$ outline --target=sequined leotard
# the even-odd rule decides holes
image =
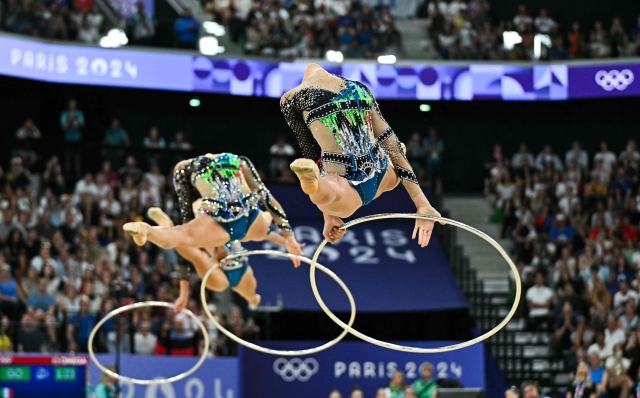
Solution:
[[[305,87],[283,99],[281,103],[282,111],[289,125],[295,133],[304,157],[320,163],[322,176],[327,173],[327,164],[336,164],[344,167],[344,172],[337,173],[347,179],[359,194],[364,206],[374,199],[390,160],[411,197],[422,192],[414,174],[395,134],[382,117],[378,105],[367,86],[359,82],[349,80],[336,76],[342,80],[341,89],[338,93],[319,87]],[[312,128],[319,130],[318,122],[325,128],[320,134],[331,134],[341,152],[323,150],[312,132]]]
[[[242,257],[238,257],[221,265],[220,267],[225,274],[231,287],[233,288],[237,286],[245,273],[249,265],[248,259],[247,255]],[[239,241],[232,241],[223,246],[227,255],[231,254],[235,254],[245,249]]]
[[[285,213],[266,187],[262,182],[255,168],[248,158],[228,153],[224,153],[215,159],[207,156],[200,156],[195,158],[185,167],[176,171],[174,178],[174,183],[184,224],[194,218],[192,208],[193,188],[198,179],[205,180],[211,190],[215,193],[215,197],[203,197],[199,213],[210,216],[224,227],[231,236],[230,242],[243,239],[252,224],[260,213],[259,203],[263,203],[284,235],[290,234],[292,230]],[[243,177],[252,189],[247,192],[243,189]]]

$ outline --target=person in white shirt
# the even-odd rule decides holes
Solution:
[[[629,288],[629,285],[626,277],[623,273],[618,276],[619,288],[621,289],[617,292],[616,292],[613,298],[614,310],[621,310],[626,304],[630,300],[634,300],[637,304],[639,296],[637,292]]]
[[[149,321],[144,320],[140,325],[139,331],[135,333],[134,338],[134,352],[137,354],[148,355],[152,355],[155,353],[155,349],[157,341],[157,337],[150,332],[150,325]]]
[[[633,382],[627,373],[631,362],[629,359],[623,357],[623,349],[624,345],[622,343],[615,346],[614,354],[606,360],[605,365],[607,381],[607,388],[611,390],[620,389],[620,397],[629,397],[629,392],[633,386]]]
[[[572,145],[572,149],[567,152],[565,156],[565,163],[567,167],[572,163],[574,163],[578,169],[579,168],[584,171],[588,170],[588,155],[586,151],[581,148],[580,142],[574,141]]]
[[[519,9],[519,13],[513,18],[513,23],[519,32],[523,32],[528,28],[526,27],[533,22],[532,18],[528,14],[527,9],[525,5],[520,5],[518,9]]]
[[[612,355],[612,350],[605,343],[605,337],[603,332],[598,331],[596,334],[596,342],[589,346],[587,352],[588,355],[595,354],[602,360],[604,360]]]
[[[553,291],[548,287],[544,285],[544,277],[542,273],[538,272],[535,278],[535,285],[530,288],[529,289],[526,294],[526,298],[529,310],[529,329],[534,332],[543,322],[548,321],[550,307],[551,307],[553,296]]]
[[[453,18],[459,14],[464,10],[466,11],[468,9],[468,5],[464,2],[461,0],[453,0],[449,5],[447,11],[447,16],[448,20],[453,20]]]
[[[619,325],[618,321],[614,315],[609,315],[607,318],[607,327],[604,332],[605,340],[604,339],[605,344],[610,351],[613,352],[614,347],[618,344],[626,342],[626,336],[624,331]]]
[[[271,175],[271,178],[275,180],[288,166],[290,162],[290,157],[295,156],[295,150],[286,140],[285,135],[280,135],[275,143],[270,148],[271,159],[269,167]]]
[[[600,144],[600,152],[596,153],[594,157],[594,161],[596,162],[600,159],[603,163],[603,167],[606,171],[610,173],[615,165],[617,164],[617,157],[613,152],[609,150],[608,145],[606,141],[602,141]]]
[[[98,191],[97,187],[93,181],[93,177],[91,173],[87,173],[83,179],[78,181],[75,187],[74,194],[76,195],[76,199],[83,195],[92,197],[98,195]]]
[[[526,143],[521,143],[519,147],[519,151],[513,155],[511,165],[515,168],[519,168],[523,166],[524,159],[527,159],[529,165],[534,165],[535,160],[534,159],[533,154],[529,152]]]
[[[544,34],[548,34],[557,24],[552,18],[548,16],[547,11],[545,8],[540,10],[539,16],[535,18],[534,24],[539,32]]]
[[[566,215],[572,214],[573,210],[578,204],[580,202],[578,198],[574,194],[574,188],[570,185],[566,185],[566,192],[564,196],[559,200],[558,206],[562,212]]]
[[[640,153],[637,149],[637,145],[635,140],[631,139],[628,142],[625,150],[620,153],[619,157],[619,161],[628,160],[631,166],[637,169],[640,164]]]
[[[635,314],[636,302],[634,299],[629,299],[626,303],[624,307],[624,312],[619,318],[620,324],[626,333],[631,333],[635,332],[637,327],[639,323],[639,317]]]

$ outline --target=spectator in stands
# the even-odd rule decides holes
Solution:
[[[109,331],[106,336],[107,346],[107,351],[110,353],[115,353],[117,352],[130,354],[131,352],[129,329],[129,325],[125,318],[121,318],[118,326],[114,326],[114,330]],[[120,344],[118,345],[117,341],[118,337],[117,335],[118,333],[117,328],[119,327],[120,331]]]
[[[625,330],[620,327],[615,315],[609,315],[607,319],[607,327],[604,332],[604,341],[608,352],[614,352],[614,348],[619,344],[624,343],[626,340]]]
[[[271,158],[269,167],[271,180],[276,180],[285,169],[288,169],[289,164],[295,155],[295,151],[289,142],[288,144],[285,136],[281,134],[278,137],[275,143],[271,146],[269,151],[271,155]]]
[[[33,166],[39,158],[33,148],[33,141],[41,139],[41,133],[31,119],[27,119],[21,128],[18,129],[15,133],[16,143],[16,147],[12,152],[12,156],[18,156],[22,158],[23,164],[27,169]]]
[[[619,287],[619,291],[614,294],[613,301],[614,309],[618,311],[622,310],[628,303],[628,302],[632,300],[637,304],[639,297],[636,291],[629,288],[629,284],[627,278],[624,274],[618,276]]]
[[[388,398],[403,398],[404,392],[406,386],[404,373],[402,371],[396,370],[391,377],[389,384],[389,386],[385,389],[385,393]]]
[[[553,152],[551,145],[546,144],[544,147],[543,151],[537,156],[536,160],[536,164],[539,170],[542,171],[544,170],[547,163],[551,164],[553,169],[558,172],[563,172],[563,166],[558,155]]]
[[[122,163],[122,159],[124,155],[125,148],[129,146],[130,142],[127,132],[121,127],[119,119],[113,118],[110,125],[105,131],[103,141],[103,156],[117,169]]]
[[[535,285],[528,289],[526,294],[526,298],[529,310],[528,321],[528,329],[532,331],[538,330],[542,325],[548,321],[549,311],[551,307],[553,296],[553,291],[548,287],[544,285],[545,279],[542,272],[537,272],[535,278]]]
[[[519,147],[519,151],[514,154],[512,158],[511,165],[516,169],[522,168],[525,164],[532,165],[534,164],[534,158],[532,154],[528,150],[526,143],[520,143]]]
[[[115,384],[116,380],[107,373],[103,373],[101,378],[101,382],[96,386],[95,391],[95,398],[109,398],[117,396],[118,392]],[[109,365],[104,367],[113,372],[117,372],[114,366]]]
[[[81,159],[83,135],[82,131],[85,125],[85,119],[83,113],[77,107],[77,103],[75,99],[71,99],[68,103],[68,109],[61,114],[60,123],[64,132],[65,150],[64,175],[71,176],[72,164],[76,179],[79,179],[81,174]]]
[[[432,363],[426,362],[421,365],[420,372],[422,377],[414,382],[411,386],[416,398],[435,398],[437,391],[438,387],[437,382],[433,377],[433,373],[434,369]],[[407,398],[406,393],[405,391],[405,398]]]
[[[404,391],[404,395],[403,398],[416,398],[416,395],[413,388],[411,386],[407,386]]]
[[[70,344],[70,351],[84,353],[88,352],[87,347],[89,335],[91,331],[97,322],[95,314],[90,313],[90,298],[84,295],[80,299],[80,312],[71,316],[67,329],[67,337]]]
[[[192,49],[196,49],[197,45],[198,32],[200,27],[198,22],[188,9],[184,9],[182,16],[177,19],[175,25],[175,38],[178,48]]]
[[[83,14],[82,21],[79,27],[77,35],[78,40],[84,43],[91,44],[97,44],[100,40],[100,33],[99,31],[89,18],[89,14]]]
[[[355,386],[352,390],[350,396],[350,398],[364,398],[364,395],[362,389],[359,388],[361,387]],[[407,398],[406,396],[405,394],[405,398]]]
[[[527,7],[524,5],[520,5],[518,8],[518,13],[513,19],[513,25],[515,26],[516,30],[522,33],[527,29],[527,27],[533,23],[533,19],[529,15]]]
[[[139,1],[136,5],[136,11],[127,18],[127,27],[129,32],[127,35],[132,39],[131,43],[134,44],[147,46],[152,45],[157,23],[153,16],[145,12],[145,4]]]
[[[588,169],[588,155],[586,151],[582,149],[579,141],[574,141],[572,145],[572,149],[568,151],[565,156],[565,164],[567,168],[572,164],[585,173]]]
[[[24,309],[24,303],[26,299],[23,292],[19,287],[17,281],[10,275],[10,266],[4,262],[4,256],[0,253],[0,312],[8,316],[10,320],[16,322],[20,320]]]
[[[429,136],[424,139],[423,142],[424,153],[426,157],[427,173],[427,177],[430,185],[437,195],[442,193],[441,171],[442,165],[442,156],[444,149],[444,144],[442,138],[440,138],[436,129],[432,127],[429,132]]]
[[[619,321],[621,326],[628,336],[629,333],[634,333],[636,329],[639,324],[639,320],[638,315],[635,314],[636,304],[636,299],[629,299],[624,306],[624,313],[619,317]]]
[[[134,338],[134,352],[137,354],[150,355],[154,354],[157,341],[157,337],[153,334],[150,331],[151,326],[149,321],[143,321],[140,325],[139,331],[135,333]]]
[[[609,150],[607,141],[602,141],[600,144],[600,151],[594,155],[594,162],[602,161],[603,167],[607,172],[611,173],[614,167],[617,163],[617,157],[613,152]]]
[[[342,398],[342,396],[339,390],[335,389],[330,392],[329,398]]]
[[[35,321],[30,313],[25,313],[22,317],[20,331],[18,335],[18,352],[37,353],[45,353],[46,351],[43,334],[37,329]]]
[[[562,314],[560,314],[554,326],[554,338],[552,341],[551,346],[556,358],[560,358],[563,351],[572,347],[571,335],[576,331],[577,325],[577,317],[573,310],[572,306],[569,302],[565,302],[562,310]]]
[[[132,156],[127,156],[125,165],[118,170],[118,177],[121,183],[126,183],[126,179],[131,179],[134,184],[138,184],[141,180],[143,176],[143,172],[136,165],[136,159]]]
[[[514,385],[505,391],[505,398],[520,398],[520,392],[518,388]]]
[[[625,398],[629,396],[629,392],[633,385],[633,382],[627,373],[631,361],[623,356],[623,351],[624,343],[622,343],[617,344],[613,355],[607,359],[605,363],[607,384],[607,393],[609,394],[616,390],[620,389],[619,394],[620,398]]]
[[[0,314],[0,353],[13,351],[14,348],[11,339],[8,334],[9,325],[10,325],[8,317]]]
[[[520,389],[522,392],[522,397],[525,398],[540,398],[541,396],[538,387],[537,383],[528,381],[522,384]]]
[[[27,305],[28,311],[32,316],[35,322],[40,325],[45,325],[51,345],[55,345],[57,341],[55,330],[55,317],[56,302],[54,296],[47,293],[46,289],[48,285],[48,280],[44,278],[40,278],[38,282],[37,292],[29,296],[27,300]]]
[[[20,189],[25,189],[29,187],[32,183],[31,176],[28,170],[23,167],[23,163],[22,158],[18,157],[13,157],[11,160],[11,167],[10,171],[6,174],[6,180],[11,188],[15,190]]]
[[[588,364],[582,360],[578,365],[575,373],[575,377],[567,389],[567,398],[595,398],[597,386],[592,380],[591,377]]]

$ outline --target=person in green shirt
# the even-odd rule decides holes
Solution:
[[[436,381],[433,377],[433,364],[426,362],[421,366],[421,370],[422,378],[415,381],[412,385],[413,390],[416,398],[436,398],[438,386]]]
[[[404,392],[406,385],[404,373],[401,371],[396,370],[393,374],[390,381],[389,386],[385,389],[385,393],[388,398],[404,398]]]
[[[95,388],[95,398],[116,398],[117,396],[115,384],[115,379],[104,372],[102,375],[101,381]],[[115,367],[111,366],[106,366],[106,368],[114,372],[115,372]]]

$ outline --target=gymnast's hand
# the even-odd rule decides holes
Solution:
[[[421,247],[427,246],[431,238],[432,233],[434,226],[434,221],[423,219],[417,218],[415,224],[412,239],[418,238],[418,242]],[[431,216],[441,217],[440,213],[432,207],[420,207],[416,210],[418,214],[430,215]],[[439,222],[443,225],[446,223],[441,221]]]
[[[340,218],[333,216],[324,215],[325,222],[323,230],[323,235],[326,240],[331,243],[334,244],[344,236],[347,231],[339,228],[345,224]]]
[[[288,253],[300,256],[303,256],[302,245],[298,243],[293,234],[292,234],[285,239],[285,247]],[[292,258],[295,268],[299,267],[301,263],[299,259]]]

